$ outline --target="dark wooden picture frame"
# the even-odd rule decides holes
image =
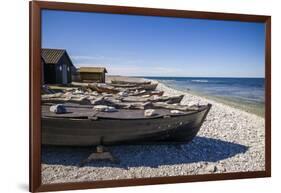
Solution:
[[[271,16],[222,13],[203,12],[176,10],[132,7],[85,4],[50,2],[31,1],[30,4],[30,88],[30,174],[30,184],[29,189],[31,192],[44,191],[52,191],[97,188],[145,185],[157,184],[176,183],[202,181],[237,179],[248,178],[271,177]],[[85,182],[54,184],[41,184],[41,120],[40,116],[41,112],[41,95],[40,91],[41,83],[41,67],[40,63],[41,35],[41,9],[63,10],[85,12],[92,12],[135,15],[156,16],[160,16],[186,18],[209,19],[235,21],[256,22],[265,23],[266,27],[265,60],[265,171],[242,172],[221,174],[194,175],[188,176],[164,177],[149,178],[116,180],[92,182]]]

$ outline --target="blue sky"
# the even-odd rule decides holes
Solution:
[[[107,68],[108,74],[138,76],[169,76],[192,77],[264,77],[265,26],[261,23],[238,22],[194,19],[171,18],[165,17],[135,16],[110,14],[42,10],[42,48],[59,48],[66,49],[76,67],[85,66],[103,66]]]

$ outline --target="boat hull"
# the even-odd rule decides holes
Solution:
[[[174,142],[189,142],[196,136],[212,105],[208,105],[200,111],[184,115],[173,116],[165,118],[139,119],[134,120],[132,119],[108,119],[104,118],[92,119],[84,118],[86,119],[42,117],[42,144],[47,145],[81,146],[92,146],[102,144],[106,145],[121,144],[125,143],[128,144],[134,144],[150,142],[161,142],[165,141]]]

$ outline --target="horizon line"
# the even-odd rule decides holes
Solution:
[[[162,77],[177,78],[261,78],[265,79],[265,77],[253,77],[237,76],[238,77],[232,76],[150,76],[152,75],[147,76],[143,75],[145,76],[141,75],[106,75],[109,76],[117,76],[138,77],[142,78],[143,77],[161,78]]]

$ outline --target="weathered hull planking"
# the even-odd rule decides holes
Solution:
[[[126,118],[122,119],[101,117],[92,117],[87,116],[83,117],[54,117],[42,115],[42,144],[49,145],[80,146],[90,146],[102,144],[107,145],[127,143],[132,143],[132,144],[148,142],[158,142],[162,141],[181,142],[189,142],[195,137],[207,115],[212,105],[209,104],[204,106],[197,111],[190,112],[183,115],[178,115],[150,118],[144,118],[130,119]]]

